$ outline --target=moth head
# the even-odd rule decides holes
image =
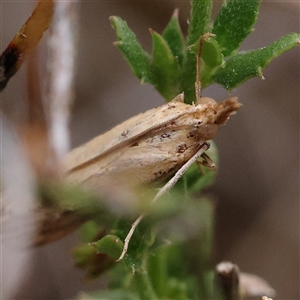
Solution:
[[[197,127],[197,132],[202,139],[206,141],[213,139],[217,135],[219,127],[219,125],[217,124],[207,124],[203,125],[198,128]]]
[[[202,97],[198,99],[197,98],[196,104],[199,105],[197,104],[204,105],[209,105],[213,106],[217,105],[217,103],[214,99],[207,97]]]

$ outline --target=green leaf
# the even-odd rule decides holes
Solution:
[[[241,43],[252,31],[252,27],[255,23],[257,18],[260,4],[261,0],[232,0],[228,2],[224,0],[222,7],[217,16],[214,22],[212,33],[216,34],[216,39],[222,49],[223,56],[227,56],[237,49],[238,49]]]
[[[91,243],[90,245],[96,248],[99,253],[106,254],[113,258],[115,260],[119,258],[123,249],[123,242],[117,236],[113,235],[106,235],[106,236],[96,242]]]
[[[206,66],[215,67],[222,65],[224,61],[223,58],[220,47],[218,43],[214,38],[211,38],[207,40],[203,40],[203,47],[201,55],[201,57],[204,62]]]
[[[92,220],[83,224],[80,229],[80,234],[82,242],[87,243],[93,241],[99,232],[99,225],[93,220]]]
[[[211,12],[212,8],[212,0],[193,0],[191,3],[191,8],[189,24],[187,40],[187,44],[188,46],[193,44],[197,41],[199,40],[200,36],[210,31]]]
[[[182,64],[183,58],[185,51],[185,43],[183,35],[179,24],[178,17],[178,9],[176,9],[173,14],[168,24],[164,30],[162,35],[165,40],[168,44],[168,45],[174,56],[178,58],[179,65],[181,66]]]
[[[128,250],[124,258],[125,265],[134,273],[143,273],[144,269],[142,266],[143,257],[153,243],[155,238],[152,231],[151,226],[146,220],[143,220],[135,230],[130,240]],[[113,235],[117,236],[123,241],[124,241],[131,227],[134,220],[130,221],[118,220],[115,225],[113,230],[111,231]]]
[[[213,83],[212,75],[218,68],[219,67],[225,64],[224,58],[221,52],[221,48],[219,46],[218,42],[213,38],[209,38],[208,40],[204,40],[203,42],[203,46],[201,58],[202,58],[201,67],[201,72],[200,72],[202,88],[204,88]]]
[[[120,17],[112,16],[111,15],[110,20],[112,25],[116,32],[118,41],[114,43],[119,49],[123,55],[123,56],[128,63],[131,69],[135,75],[140,79],[142,83],[148,82],[148,72],[149,68],[150,60],[149,54],[145,51],[137,40],[135,35],[128,26],[126,21],[122,20]]]
[[[277,41],[266,47],[260,49],[254,50],[249,51],[235,55],[229,58],[224,68],[219,68],[213,76],[214,81],[219,84],[223,86],[228,90],[236,87],[248,79],[257,76],[262,76],[262,71],[271,61],[279,56],[283,53],[300,44],[300,35],[296,33],[292,33],[283,37]]]
[[[178,59],[175,58],[170,49],[167,43],[161,35],[154,31],[150,30],[152,36],[153,46],[153,59],[151,65],[151,72],[150,81],[160,93],[167,101],[171,100],[181,92],[180,81],[180,68],[178,63]]]
[[[84,268],[92,262],[93,260],[94,255],[96,255],[96,250],[92,247],[86,244],[82,244],[84,245],[81,245],[72,250],[72,253],[75,260],[76,265],[79,267]]]
[[[98,277],[112,267],[116,263],[113,259],[107,255],[103,254],[99,254],[96,249],[88,244],[82,244],[73,249],[72,250],[72,254],[75,260],[76,266],[86,271],[86,279],[92,279]]]

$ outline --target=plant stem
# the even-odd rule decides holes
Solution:
[[[144,272],[138,272],[135,274],[133,279],[136,286],[136,288],[139,294],[141,299],[156,300],[158,300],[159,299],[156,294],[153,288],[151,281],[147,272],[146,271]]]

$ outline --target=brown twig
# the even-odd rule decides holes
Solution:
[[[216,273],[218,282],[221,289],[221,292],[224,298],[222,299],[227,300],[238,300],[240,299],[239,288],[239,270],[238,266],[230,262],[220,262],[216,267]]]
[[[0,91],[2,91],[5,87],[10,78],[16,73],[23,63],[37,46],[44,33],[50,25],[52,20],[53,10],[54,1],[47,0],[49,1],[40,1],[35,9],[32,14],[14,37],[0,57]]]

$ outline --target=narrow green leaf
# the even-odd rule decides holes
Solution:
[[[212,67],[216,67],[221,65],[222,63],[223,65],[223,56],[221,52],[221,49],[218,43],[214,38],[210,38],[209,40],[204,40],[203,43],[203,48],[202,52],[201,57],[206,65]]]
[[[106,235],[106,236],[96,242],[91,243],[90,245],[97,249],[98,252],[103,254],[107,254],[108,255],[114,259],[118,259],[121,254],[123,247],[123,243],[117,236],[111,235]]]
[[[212,33],[216,34],[216,39],[221,47],[222,48],[222,52],[225,57],[229,55],[234,51],[238,49],[241,43],[252,31],[252,27],[255,23],[257,18],[260,4],[261,0],[232,0],[228,2],[224,0],[222,7],[217,16],[214,22],[213,26]]]
[[[150,81],[165,99],[168,101],[172,100],[173,98],[181,92],[180,81],[180,69],[178,61],[174,56],[171,51],[167,43],[162,36],[152,30],[150,32],[152,36],[153,46],[153,59],[151,65],[151,72]]]
[[[187,40],[187,45],[191,45],[195,43],[199,38],[201,36],[206,33],[210,31],[211,12],[212,8],[212,0],[193,0],[191,3],[191,8],[189,24]]]
[[[226,66],[223,68],[219,68],[213,76],[214,81],[219,84],[223,86],[228,90],[236,87],[248,79],[254,77],[258,76],[262,76],[262,71],[271,61],[279,56],[283,53],[300,44],[300,35],[296,33],[292,33],[285,36],[266,47],[259,49],[249,51],[232,56],[226,63]]]
[[[165,40],[168,44],[168,45],[174,56],[178,58],[179,65],[182,65],[182,62],[185,51],[185,43],[184,39],[178,19],[178,9],[176,9],[173,14],[171,18],[162,35]]]
[[[204,88],[209,85],[213,83],[212,75],[213,75],[218,68],[224,64],[225,64],[224,58],[221,52],[221,49],[218,43],[214,38],[209,38],[211,39],[205,40],[203,42],[203,48],[201,58],[202,58],[201,69],[201,80],[202,88]]]
[[[114,43],[119,49],[123,55],[123,56],[128,63],[131,69],[135,75],[140,79],[142,83],[149,82],[148,77],[148,72],[149,68],[150,58],[149,54],[145,51],[137,40],[135,35],[128,26],[126,21],[123,20],[119,17],[115,16],[111,16],[110,19],[112,25],[116,32],[118,41]]]

